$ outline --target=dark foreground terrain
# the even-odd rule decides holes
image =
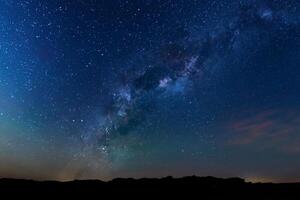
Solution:
[[[150,197],[157,197],[162,194],[169,195],[179,195],[187,197],[225,196],[238,197],[238,199],[242,199],[250,197],[278,197],[282,199],[286,199],[289,197],[296,199],[300,199],[300,183],[273,184],[271,183],[249,183],[239,178],[235,178],[223,179],[211,177],[194,177],[175,178],[169,177],[158,179],[115,179],[109,182],[105,182],[98,180],[89,180],[64,182],[46,181],[41,182],[37,181],[13,179],[0,179],[0,195],[20,195],[24,194],[35,195],[47,194],[48,195],[63,195],[74,196],[82,194],[87,195],[97,195],[100,197],[107,196],[111,197],[117,195],[123,197],[127,196]],[[46,198],[50,196],[42,196]],[[195,198],[199,200],[203,198]]]

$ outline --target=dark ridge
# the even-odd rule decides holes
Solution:
[[[227,196],[236,197],[243,199],[251,196],[256,197],[268,196],[281,197],[285,199],[289,196],[297,195],[299,198],[300,192],[300,183],[253,183],[247,182],[243,179],[239,178],[229,178],[225,179],[212,177],[198,177],[194,176],[179,178],[170,177],[158,178],[143,178],[139,179],[127,178],[119,178],[106,182],[99,180],[76,180],[67,182],[51,181],[39,181],[16,179],[0,179],[0,194],[4,195],[18,195],[22,194],[39,195],[47,194],[50,195],[66,195],[70,196],[82,194],[94,194],[114,196],[118,195],[146,197],[161,194],[173,195],[198,196]]]

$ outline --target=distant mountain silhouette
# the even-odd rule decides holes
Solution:
[[[202,177],[190,176],[192,177],[175,178],[171,177],[159,178],[150,178],[134,179],[130,178],[126,179],[122,178],[118,178],[108,182],[97,180],[77,180],[68,182],[46,181],[39,181],[15,179],[0,179],[0,194],[11,195],[17,194],[18,195],[26,194],[41,195],[59,195],[61,194],[71,196],[86,194],[96,194],[100,197],[107,195],[111,196],[120,195],[123,197],[130,197],[137,196],[141,198],[152,197],[159,197],[158,194],[173,195],[182,195],[185,197],[191,196],[196,197],[212,196],[229,197],[237,197],[238,199],[242,199],[250,197],[282,197],[282,199],[286,199],[290,196],[300,197],[300,183],[283,183],[279,184],[269,183],[250,183],[240,178],[232,178],[224,179],[212,177]],[[49,196],[40,196],[44,198]]]

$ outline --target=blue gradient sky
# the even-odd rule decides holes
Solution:
[[[81,0],[47,1],[30,0],[26,1],[0,0],[0,177],[65,180],[80,179],[111,179],[117,177],[149,177],[197,175],[202,176],[210,175],[223,177],[238,176],[255,181],[300,181],[300,92],[300,2],[295,0],[189,1],[177,0],[109,1]]]

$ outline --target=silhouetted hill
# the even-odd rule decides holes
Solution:
[[[96,194],[101,197],[106,195],[113,196],[118,195],[130,197],[137,196],[142,197],[157,196],[158,194],[173,195],[178,195],[202,197],[207,196],[226,196],[237,197],[240,199],[244,199],[244,197],[260,197],[264,196],[269,197],[281,197],[286,200],[288,196],[297,195],[299,198],[300,192],[300,183],[284,183],[280,184],[266,183],[249,183],[240,178],[232,178],[224,179],[212,177],[200,177],[192,176],[190,177],[176,178],[168,177],[157,179],[156,178],[128,179],[118,178],[108,182],[104,182],[99,180],[78,180],[67,182],[45,181],[40,181],[13,179],[0,179],[0,193],[7,195],[22,194],[45,195],[58,195],[62,194],[70,196],[74,196],[82,194]]]

